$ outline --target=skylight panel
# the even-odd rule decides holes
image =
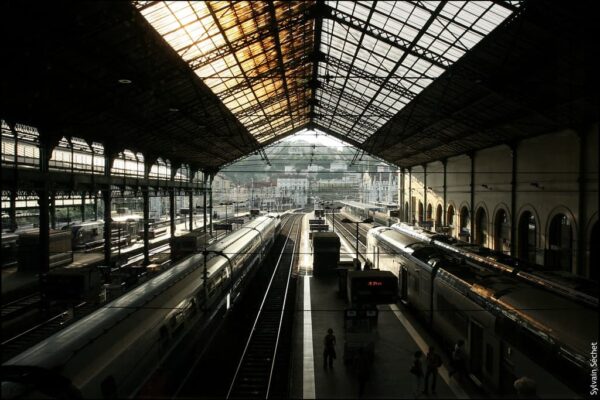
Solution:
[[[313,95],[333,110],[342,107],[369,122],[364,123],[354,117],[347,129],[370,133],[388,118],[373,120],[370,111],[382,114],[385,109],[396,112],[449,66],[511,14],[511,10],[498,3],[488,1],[468,2],[451,1],[443,4],[435,1],[415,2],[399,1],[361,2],[325,1],[326,5],[334,8],[333,20],[326,17],[322,20],[321,47],[330,63],[320,62],[317,73],[323,86]],[[268,3],[259,1],[209,2],[168,2],[136,3],[144,16],[165,39],[195,71],[232,112],[243,115],[246,109],[257,117],[247,120],[251,133],[265,137],[278,133],[268,131],[308,119],[303,113],[310,109],[306,103],[313,91],[306,86],[312,67],[308,58],[312,51],[312,30],[314,21],[304,19],[307,10],[314,2],[273,2],[274,17]],[[278,38],[270,28],[273,16],[279,25]],[[441,6],[441,13],[432,19],[432,13]],[[355,18],[340,17],[335,12],[342,12]],[[258,33],[260,37],[253,36],[252,43],[247,43],[248,36]],[[366,22],[372,14],[368,24],[358,24],[356,19]],[[337,120],[334,116],[330,123],[333,127]],[[260,126],[259,130],[253,131],[252,126]],[[411,54],[404,55],[408,46]],[[278,42],[282,47],[281,51],[276,48]],[[417,36],[419,43],[412,43]],[[282,76],[281,63],[285,70]],[[347,104],[338,104],[347,99]]]

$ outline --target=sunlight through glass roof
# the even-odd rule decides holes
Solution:
[[[434,80],[516,10],[521,2],[466,1],[432,2],[386,1],[325,1],[324,13],[309,13],[315,1],[247,1],[141,2],[133,2],[141,13],[256,138],[261,143],[287,134],[312,122],[317,126],[362,144]],[[315,90],[308,88],[313,68],[315,35],[319,35],[321,58],[316,72],[321,85]],[[320,32],[315,32],[315,14],[323,18]],[[312,98],[315,112],[311,122],[309,102]]]

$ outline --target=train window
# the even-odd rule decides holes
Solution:
[[[104,379],[101,383],[101,391],[103,398],[108,399],[114,399],[118,398],[117,395],[117,385],[115,380],[113,376],[111,375]]]
[[[486,355],[485,366],[486,370],[489,374],[493,374],[493,367],[494,361],[493,363],[494,353],[493,346],[487,342],[486,347]]]

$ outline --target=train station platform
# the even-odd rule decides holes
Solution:
[[[338,295],[338,277],[322,277],[316,278],[312,276],[312,250],[308,236],[308,218],[314,218],[314,214],[307,214],[304,219],[298,270],[298,284],[293,338],[292,361],[292,370],[290,376],[290,398],[359,398],[359,386],[356,366],[351,362],[344,366],[343,358],[345,337],[344,324],[344,311],[348,306],[345,300]],[[448,359],[438,351],[442,357],[444,364],[439,370],[436,395],[414,394],[414,376],[408,371],[412,367],[414,351],[421,350],[425,355],[430,345],[442,349],[418,324],[410,314],[406,313],[401,306],[395,304],[378,306],[379,316],[375,334],[374,356],[362,396],[368,398],[471,398],[453,379],[448,376]],[[332,369],[325,369],[323,363],[324,338],[329,328],[333,329],[337,342],[336,346],[337,358]],[[341,253],[353,254],[353,250],[343,239]]]

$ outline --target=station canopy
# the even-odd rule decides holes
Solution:
[[[184,1],[162,2],[135,2],[139,11],[212,90],[260,143],[276,140],[310,124],[353,143],[362,144],[462,56],[518,9],[520,2],[482,1],[419,2],[397,1],[238,1]]]
[[[3,19],[7,45],[3,65],[0,117],[10,124],[20,123],[38,127],[41,135],[51,134],[55,142],[64,136],[100,142],[118,152],[125,148],[143,153],[148,159],[161,158],[207,170],[218,169],[289,135],[308,129],[321,131],[400,167],[417,165],[569,127],[597,121],[597,93],[587,80],[596,78],[586,55],[595,53],[596,22],[586,3],[507,1],[316,1],[107,1],[58,3],[42,2],[33,7],[24,2],[8,2]]]

